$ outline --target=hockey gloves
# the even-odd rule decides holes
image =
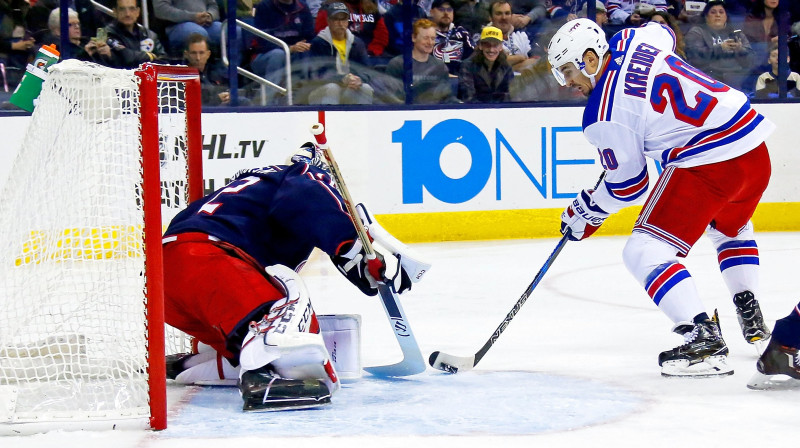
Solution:
[[[331,260],[341,273],[353,284],[357,287],[365,294],[369,296],[374,296],[377,294],[378,280],[382,278],[385,271],[385,263],[382,256],[376,252],[377,257],[380,262],[380,266],[378,279],[370,271],[367,258],[360,240],[357,239],[352,242],[349,242],[340,248],[336,255],[331,256]],[[376,263],[377,262],[373,262],[373,267]]]
[[[403,267],[400,254],[394,255],[399,260],[387,269],[387,264],[382,254],[376,251],[377,261],[372,262],[372,267],[364,254],[362,243],[358,239],[346,245],[339,251],[339,255],[330,258],[342,274],[365,294],[369,296],[377,295],[378,282],[384,283],[394,286],[395,291],[400,294],[410,289],[412,281],[407,272]]]
[[[377,260],[370,262],[367,258],[360,239],[342,245],[331,259],[343,275],[366,295],[373,296],[377,294],[378,282],[393,286],[395,291],[400,294],[411,289],[412,284],[419,282],[431,266],[404,244],[392,236],[375,221],[365,206],[359,202],[356,207],[360,220],[368,232],[370,239],[375,245]],[[385,259],[378,250],[378,246],[382,250],[391,254]]]
[[[396,268],[392,269],[394,259],[387,257],[387,271],[386,275],[387,281],[391,281],[397,293],[402,293],[410,289],[412,284],[419,282],[427,271],[431,269],[431,264],[425,261],[422,257],[409,247],[397,239],[387,231],[375,220],[370,212],[363,203],[358,203],[356,208],[363,225],[367,228],[370,239],[374,241],[376,248],[380,247],[393,255],[397,262]],[[390,275],[391,271],[395,274]]]
[[[589,237],[598,229],[609,215],[596,204],[592,198],[591,194],[594,190],[583,190],[576,198],[564,211],[561,216],[562,221],[560,230],[563,235],[570,231],[569,239],[573,241],[578,241]]]

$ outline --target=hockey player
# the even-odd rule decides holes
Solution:
[[[328,402],[339,387],[338,378],[320,334],[319,324],[303,282],[297,274],[316,246],[327,254],[340,271],[366,295],[377,295],[377,281],[392,282],[398,294],[408,290],[427,268],[406,258],[393,272],[387,272],[383,257],[380,272],[368,271],[364,251],[353,224],[314,144],[306,143],[288,164],[240,171],[228,185],[191,204],[173,219],[164,235],[165,318],[167,323],[185,332],[212,349],[192,356],[175,356],[168,359],[168,376],[182,383],[238,377],[245,410],[316,406]]]
[[[789,315],[775,322],[768,346],[757,362],[757,372],[748,383],[748,387],[752,389],[769,389],[800,388],[800,303],[798,303]]]
[[[718,319],[706,313],[691,275],[680,262],[706,229],[717,250],[720,270],[733,299],[745,339],[751,344],[769,336],[756,297],[758,290],[758,252],[750,219],[769,181],[771,169],[765,140],[775,126],[752,108],[745,95],[695,69],[674,54],[675,40],[672,30],[657,23],[618,32],[608,43],[602,30],[589,19],[576,19],[563,25],[551,39],[547,53],[554,76],[563,85],[579,89],[588,99],[582,124],[585,137],[597,149],[606,175],[596,190],[583,190],[562,214],[562,234],[569,230],[573,241],[589,237],[609,215],[644,198],[649,182],[645,156],[655,159],[664,169],[646,201],[623,252],[624,264],[657,305],[675,324],[673,331],[685,337],[685,345],[660,353],[658,361],[664,376],[714,376],[734,373],[727,363],[728,348],[721,335]]]

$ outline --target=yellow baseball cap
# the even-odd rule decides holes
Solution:
[[[502,42],[503,38],[502,31],[495,27],[491,26],[487,26],[482,29],[480,41],[491,41]]]

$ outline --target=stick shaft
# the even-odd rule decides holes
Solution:
[[[478,364],[488,351],[495,343],[525,303],[569,240],[571,235],[571,231],[568,227],[554,249],[532,281],[520,298],[519,298],[489,339],[483,345],[471,358],[457,357],[439,352],[434,352],[429,361],[432,366],[455,373],[460,369],[465,371]],[[444,358],[456,361],[462,365],[471,361],[472,365],[451,366],[441,362],[437,367],[436,362],[440,355]],[[605,176],[605,170],[600,176],[594,188],[598,188]]]
[[[352,220],[359,238],[364,248],[367,258],[371,259],[375,258],[375,252],[365,228],[361,223],[355,208],[355,203],[344,180],[337,162],[332,153],[328,144],[324,126],[321,126],[322,129],[320,133],[314,135],[318,145],[327,161],[332,176],[339,189],[340,194],[344,200],[345,206]],[[320,118],[324,119],[324,113],[320,112]]]
[[[570,232],[568,229],[557,244],[555,248],[548,258],[531,283],[491,336],[477,352],[474,357],[474,366],[479,362],[497,340],[514,317],[525,303],[564,247],[569,239]]]
[[[404,312],[392,285],[381,281],[380,275],[376,276],[370,269],[372,275],[376,278],[381,302],[403,353],[403,359],[395,364],[365,368],[368,372],[378,376],[405,376],[417,374],[423,372],[426,367],[425,362]],[[312,132],[323,155],[327,162],[332,176],[344,201],[345,208],[349,214],[365,252],[368,265],[374,262],[374,266],[380,264],[366,230],[360,219],[349,191],[336,161],[327,142],[324,125],[318,124],[312,127]],[[324,111],[319,111],[319,117],[320,123],[324,123]]]

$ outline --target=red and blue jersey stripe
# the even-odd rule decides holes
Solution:
[[[684,146],[672,148],[663,152],[661,161],[664,166],[672,162],[679,161],[737,141],[747,135],[763,121],[764,117],[753,109],[748,100],[729,121],[718,127],[699,133]]]
[[[635,200],[642,196],[647,191],[649,184],[649,177],[646,165],[639,174],[632,178],[621,182],[614,183],[606,181],[605,185],[610,195],[615,199],[625,202],[630,202]]]

